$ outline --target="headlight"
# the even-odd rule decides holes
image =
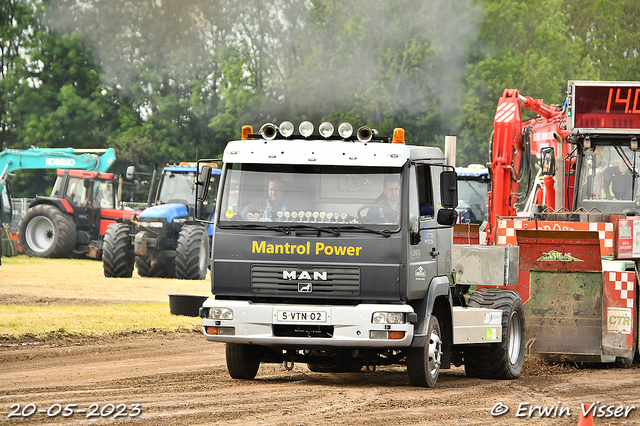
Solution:
[[[405,314],[400,312],[374,312],[372,319],[372,324],[403,324],[406,322],[405,318]]]
[[[210,308],[209,311],[208,317],[209,319],[220,320],[233,320],[234,318],[233,314],[233,310],[229,308]]]

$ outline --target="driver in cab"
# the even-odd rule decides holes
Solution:
[[[285,183],[281,177],[277,176],[270,179],[267,186],[267,192],[266,196],[256,198],[240,212],[243,220],[276,220],[277,212],[287,212],[289,202],[285,198]]]
[[[399,218],[400,200],[400,191],[401,189],[399,176],[390,176],[385,177],[382,194],[374,201],[374,205],[370,206],[364,220],[368,223],[375,223],[390,222],[397,223]],[[380,205],[380,207],[376,207],[375,205]]]

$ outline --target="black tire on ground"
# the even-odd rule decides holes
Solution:
[[[103,268],[105,277],[126,278],[132,277],[134,261],[134,252],[131,242],[129,225],[122,223],[109,224],[105,233],[103,248]]]
[[[172,259],[166,259],[166,262],[153,262],[149,256],[145,256],[135,255],[135,265],[137,268],[138,273],[141,277],[164,278],[172,278],[176,275],[173,273],[174,267]]]
[[[206,227],[199,225],[184,225],[181,230],[178,239],[178,243],[175,262],[176,272],[176,277],[180,279],[187,279],[198,280],[205,279],[208,268],[209,258],[209,239]]]
[[[261,351],[256,346],[231,343],[226,343],[226,360],[228,372],[232,378],[250,380],[254,379],[260,366]]]
[[[502,342],[483,346],[470,346],[465,348],[464,357],[466,376],[491,379],[513,379],[519,377],[522,371],[524,361],[526,338],[526,329],[523,303],[520,297],[515,291],[499,289],[481,289],[476,291],[471,295],[467,305],[471,307],[477,307],[499,309],[503,311],[502,318]]]
[[[428,339],[426,345],[420,348],[409,348],[406,359],[407,371],[411,385],[416,386],[433,388],[437,381],[440,369],[442,352],[442,337],[439,322],[435,315],[431,315],[427,332]]]
[[[67,257],[75,246],[77,233],[75,224],[72,217],[53,206],[44,204],[40,204],[29,209],[19,223],[19,243],[24,253],[32,257],[46,257],[50,258]]]

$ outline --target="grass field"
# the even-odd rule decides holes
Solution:
[[[210,280],[188,280],[145,278],[139,277],[135,271],[132,278],[117,279],[103,277],[102,262],[93,260],[29,258],[26,254],[13,257],[3,257],[0,267],[0,337],[15,338],[26,335],[42,336],[53,332],[61,332],[86,335],[95,335],[152,329],[162,329],[167,330],[198,327],[202,321],[198,318],[172,315],[169,310],[169,294],[187,294],[210,295]]]

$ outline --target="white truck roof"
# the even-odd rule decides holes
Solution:
[[[440,148],[376,142],[367,142],[314,139],[277,139],[271,140],[255,139],[234,141],[228,143],[223,156],[223,162],[228,163],[316,164],[323,165],[342,165],[400,167],[410,160],[428,160],[438,163],[445,163],[444,155]]]

